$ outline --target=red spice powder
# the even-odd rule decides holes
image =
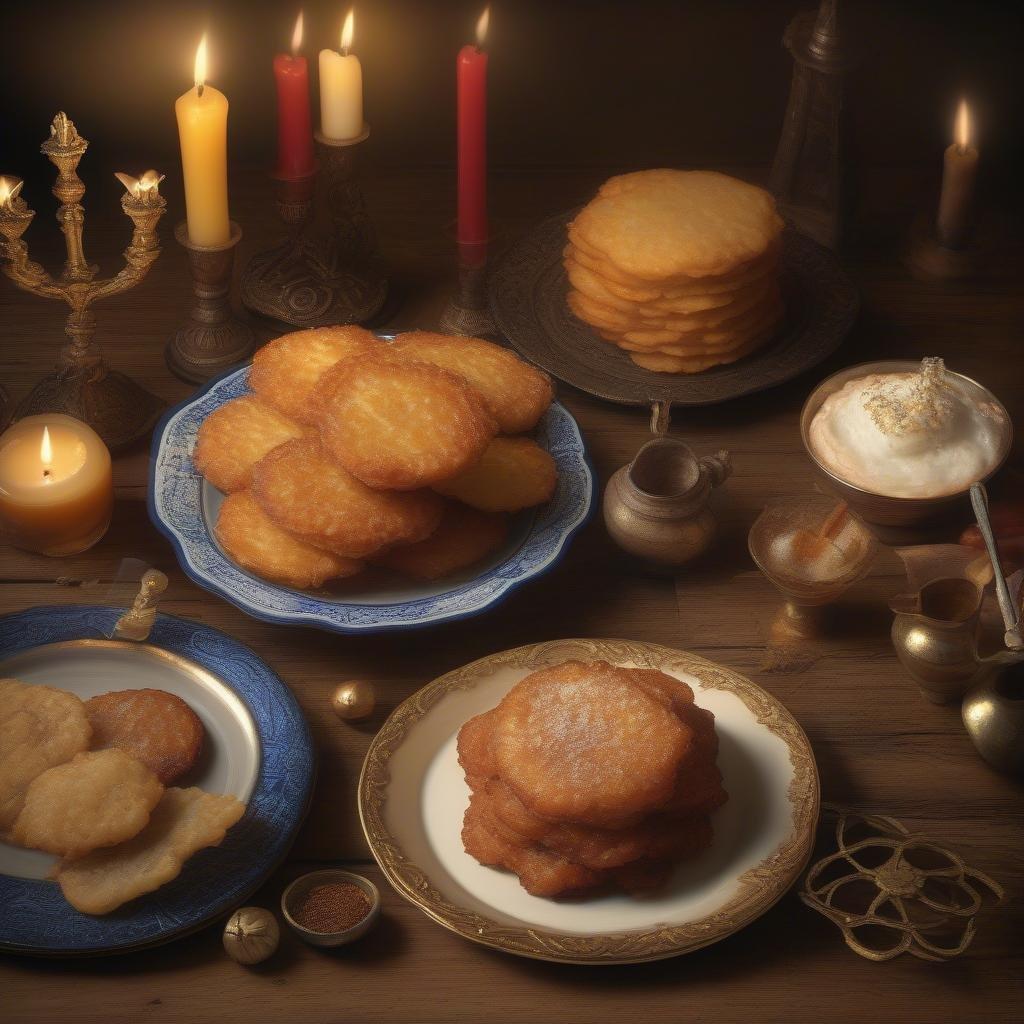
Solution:
[[[323,933],[331,933],[343,931],[356,925],[366,917],[371,908],[370,898],[361,887],[351,882],[316,884],[301,897],[291,912],[295,921],[308,930]]]

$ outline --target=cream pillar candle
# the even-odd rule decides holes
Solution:
[[[227,131],[228,101],[222,93],[205,83],[207,70],[206,39],[204,35],[197,50],[195,65],[195,87],[177,99],[175,106],[180,141],[189,242],[197,246],[220,247],[229,243],[231,235],[228,212],[226,135]]]
[[[958,110],[955,133],[957,139],[945,150],[943,178],[937,220],[937,233],[941,244],[950,249],[960,249],[966,244],[970,230],[975,178],[979,159],[979,152],[971,143],[969,108],[962,100]]]
[[[362,70],[358,57],[349,53],[354,33],[354,10],[350,10],[344,24],[341,40],[341,53],[328,49],[321,50],[319,56],[319,81],[321,108],[321,133],[327,138],[340,140],[356,138],[364,132],[362,92]]]

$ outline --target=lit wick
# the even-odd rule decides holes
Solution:
[[[348,13],[342,29],[341,42],[342,55],[347,57],[353,40],[354,30],[354,8],[351,8]]]
[[[958,108],[955,133],[958,151],[961,155],[966,152],[970,145],[970,120],[969,109],[965,100],[961,99]]]
[[[51,481],[53,455],[52,454],[52,447],[48,427],[44,426],[40,449],[40,457],[43,468],[43,475],[44,481],[49,482]]]
[[[207,78],[207,38],[204,33],[197,48],[194,66],[194,79],[198,97],[203,96],[206,76]]]
[[[488,32],[490,9],[488,5],[481,14],[477,22],[475,32],[477,49],[482,50],[484,46]]]
[[[304,30],[304,23],[303,12],[300,10],[295,23],[291,44],[291,55],[294,57],[298,55],[302,45]]]

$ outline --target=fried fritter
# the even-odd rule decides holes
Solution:
[[[443,501],[430,490],[403,493],[376,490],[364,484],[334,460],[314,438],[307,438],[281,447],[259,463],[253,472],[253,496],[269,517],[282,528],[309,544],[352,558],[361,558],[393,544],[418,542],[429,536],[441,522]]]
[[[249,382],[254,391],[265,401],[300,423],[313,423],[314,419],[310,400],[315,386],[325,372],[341,360],[372,353],[383,346],[383,342],[362,327],[351,325],[310,328],[282,335],[259,349],[254,356]]]
[[[23,807],[12,829],[12,838],[21,845],[46,851],[70,859],[78,858],[98,848],[112,846],[132,838],[146,826],[151,813],[165,789],[151,770],[119,748],[78,753],[70,762],[52,767],[34,779],[28,789]]]
[[[478,459],[497,432],[497,423],[475,391],[462,377],[436,366],[392,356],[388,358],[367,357],[350,360],[326,373],[315,390],[314,403],[326,453],[370,488],[411,490],[436,484],[459,474]]]
[[[660,702],[607,662],[584,663],[572,661],[535,672],[516,685],[500,703],[492,737],[494,759],[501,776],[530,811],[553,820],[610,828],[627,827],[665,804],[673,793],[679,765],[693,741],[692,733],[672,711],[668,697]]]
[[[549,501],[557,484],[557,469],[553,457],[528,437],[500,437],[493,439],[478,461],[458,475],[434,486],[436,490],[478,509],[494,512],[512,512]]]
[[[282,443],[301,436],[303,431],[300,425],[257,397],[244,396],[233,400],[218,408],[206,418],[199,428],[193,459],[196,468],[213,486],[225,493],[241,490],[249,486],[252,468],[262,457]]]
[[[467,720],[457,734],[457,750],[459,763],[464,771],[467,782],[471,789],[483,788],[489,779],[497,773],[490,747],[492,731],[496,708]]]
[[[397,546],[374,558],[375,563],[420,580],[433,580],[445,577],[473,565],[502,546],[507,538],[508,526],[505,516],[479,511],[457,502],[446,502],[440,524],[430,536],[414,544]]]
[[[95,696],[86,702],[85,708],[93,733],[91,746],[93,750],[119,748],[149,768],[163,784],[167,785],[191,769],[201,753],[205,732],[201,720],[187,703],[176,695],[158,689],[119,690]]]
[[[88,748],[92,732],[82,701],[74,694],[41,685],[29,685],[14,679],[0,679],[0,832],[7,830],[17,818],[23,806],[26,792],[34,779],[50,768],[63,763]]]
[[[281,528],[266,515],[248,490],[227,496],[222,505],[214,531],[216,538],[230,558],[244,569],[260,577],[296,589],[319,588],[328,580],[350,577],[362,569],[361,562],[312,545]]]
[[[414,331],[399,335],[391,345],[394,350],[423,362],[434,364],[451,371],[466,379],[483,400],[502,433],[516,434],[532,430],[553,400],[553,385],[548,376],[523,360],[510,350],[478,338],[455,336],[423,331]]]
[[[97,915],[106,914],[139,895],[151,892],[178,876],[186,860],[199,850],[220,844],[227,832],[244,814],[246,806],[233,796],[209,794],[197,788],[169,788],[153,811],[148,826],[132,839],[115,847],[95,851],[80,859],[62,863],[56,876],[66,900],[79,911]]]

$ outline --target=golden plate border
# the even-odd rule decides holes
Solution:
[[[805,868],[813,848],[820,807],[820,783],[815,759],[807,736],[788,710],[773,696],[742,675],[693,654],[650,643],[610,639],[570,639],[522,646],[488,656],[442,675],[416,692],[394,710],[371,742],[357,785],[361,826],[375,860],[398,893],[439,924],[473,942],[516,955],[553,962],[619,964],[645,962],[685,954],[726,938],[765,913],[790,889]],[[432,884],[426,874],[406,857],[384,823],[383,810],[390,776],[389,761],[411,728],[448,692],[473,688],[481,677],[496,668],[512,666],[535,669],[573,658],[631,663],[645,667],[678,669],[696,676],[705,687],[734,693],[767,729],[786,743],[794,771],[788,794],[796,822],[792,835],[769,856],[740,876],[738,893],[714,914],[679,926],[586,936],[504,925],[449,902]]]

